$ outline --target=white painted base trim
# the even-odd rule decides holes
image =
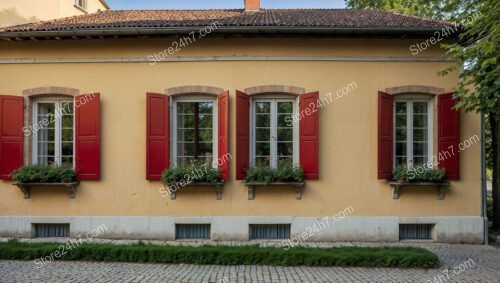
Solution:
[[[32,226],[36,223],[69,223],[71,236],[84,235],[104,225],[108,228],[95,238],[112,239],[175,240],[175,224],[193,224],[202,223],[211,224],[211,240],[219,241],[224,240],[249,241],[249,224],[291,224],[291,237],[300,237],[304,232],[311,231],[315,224],[322,221],[324,217],[291,217],[275,216],[259,217],[255,216],[241,217],[216,216],[210,217],[203,216],[197,217],[116,216],[0,216],[0,237],[31,238],[34,232]],[[435,224],[433,231],[433,242],[482,244],[484,240],[483,235],[483,219],[479,217],[456,216],[452,217],[362,217],[348,216],[337,221],[330,221],[330,226],[320,229],[305,241],[349,241],[372,242],[392,242],[399,241],[399,224]]]

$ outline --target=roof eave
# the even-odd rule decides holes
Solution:
[[[423,37],[432,35],[436,32],[442,31],[444,27],[426,28],[367,28],[337,27],[287,27],[253,26],[232,26],[230,27],[219,27],[213,33],[225,34],[282,35],[322,35],[326,36],[331,35],[375,35],[400,36],[409,35]],[[190,32],[197,31],[204,28],[203,25],[198,27],[172,27],[150,28],[137,28],[89,29],[70,30],[46,31],[0,32],[0,38],[44,38],[67,37],[98,36],[135,36],[158,35],[178,35],[189,34]]]

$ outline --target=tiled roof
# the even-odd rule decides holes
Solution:
[[[221,28],[234,28],[271,27],[296,29],[309,28],[340,29],[344,28],[353,29],[403,29],[407,30],[428,29],[439,29],[452,24],[450,23],[399,14],[381,10],[318,9],[262,9],[258,11],[245,11],[240,9],[232,10],[111,10],[90,14],[4,28],[0,30],[0,34],[27,32],[66,31],[113,30],[121,30],[133,28],[142,29],[183,28],[207,26],[217,21]]]

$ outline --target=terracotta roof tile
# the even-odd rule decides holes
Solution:
[[[299,26],[316,27],[374,27],[397,28],[421,28],[442,27],[450,23],[398,14],[380,10],[318,9],[265,9],[255,12],[248,12],[236,10],[112,10],[96,13],[10,27],[5,28],[5,31],[65,30],[70,29],[105,28],[136,27],[156,27],[203,26],[208,25],[217,20],[223,26],[286,26],[295,27]]]
[[[403,29],[416,30],[421,28],[438,29],[452,25],[451,23],[398,14],[381,10],[318,9],[262,9],[258,11],[245,11],[241,9],[231,10],[111,10],[90,14],[21,25],[0,29],[0,36],[6,36],[10,33],[57,31],[74,31],[72,32],[99,30],[113,30],[117,31],[129,28],[155,29],[168,28],[199,27],[210,25],[217,21],[221,28],[225,28],[246,27],[244,28],[259,27],[302,28],[318,28],[337,29],[341,28],[362,29]]]

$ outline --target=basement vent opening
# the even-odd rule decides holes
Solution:
[[[291,224],[250,224],[250,240],[259,239],[290,239]]]
[[[175,236],[176,240],[191,239],[210,239],[210,231],[211,225],[209,224],[176,224],[175,227]]]
[[[57,237],[69,237],[70,235],[70,224],[34,224],[34,231],[35,229],[34,237],[36,238]]]
[[[432,229],[434,225],[435,224],[400,224],[399,227],[399,239],[402,240],[431,240],[432,238]]]

